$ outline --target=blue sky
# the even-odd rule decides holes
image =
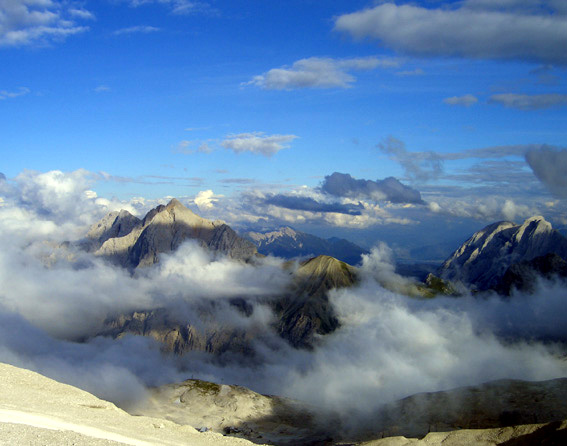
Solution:
[[[96,1],[0,0],[0,130],[1,170],[7,181],[23,190],[25,181],[46,184],[42,176],[56,170],[68,178],[79,169],[97,195],[131,205],[133,197],[143,197],[146,206],[175,195],[206,217],[224,219],[237,226],[255,225],[265,227],[286,224],[331,235],[342,234],[370,245],[385,234],[416,234],[441,222],[468,230],[499,219],[520,221],[537,212],[559,226],[566,224],[567,120],[567,2],[560,0],[488,0],[389,2],[323,0],[261,1],[107,0]],[[394,197],[382,181],[390,176],[400,183]],[[423,202],[403,201],[409,190],[420,192]],[[335,171],[348,176],[332,177],[341,183],[329,194],[329,179]]]

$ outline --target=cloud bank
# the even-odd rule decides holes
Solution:
[[[567,149],[545,148],[538,150],[531,150],[526,153],[526,161],[529,165],[539,180],[555,195],[562,198],[567,198]]]
[[[522,8],[527,2],[491,2],[470,0],[456,3],[454,7],[429,8],[407,4],[399,5],[389,2],[370,8],[339,16],[335,22],[335,30],[349,34],[354,37],[375,39],[385,46],[401,52],[419,56],[442,57],[462,57],[480,59],[522,60],[534,62],[563,65],[567,63],[567,54],[562,50],[567,44],[567,16],[563,15],[564,9],[560,2],[535,2],[535,8]]]
[[[389,201],[393,203],[401,203],[424,204],[419,191],[404,185],[393,177],[389,177],[382,180],[372,181],[374,180],[355,179],[349,174],[334,172],[332,175],[326,176],[321,186],[321,190],[326,193],[337,197],[360,198],[369,199],[375,201]]]
[[[27,173],[16,181],[0,180],[0,191],[3,201],[0,211],[0,282],[7,285],[0,290],[0,360],[29,368],[83,388],[123,405],[133,404],[135,397],[144,397],[144,387],[184,380],[190,377],[246,385],[259,392],[289,396],[340,412],[346,423],[360,420],[371,424],[380,404],[415,393],[438,390],[503,378],[548,379],[567,375],[567,366],[551,345],[533,341],[548,336],[567,339],[563,308],[565,292],[563,283],[541,283],[536,294],[501,301],[498,297],[418,300],[387,290],[380,285],[383,281],[397,282],[402,290],[409,281],[395,274],[391,251],[383,245],[377,247],[364,259],[358,286],[333,292],[330,297],[341,323],[341,329],[322,338],[315,351],[296,351],[279,339],[271,329],[272,315],[262,301],[282,291],[290,279],[279,261],[270,258],[256,267],[212,256],[193,243],[185,243],[173,254],[162,257],[158,265],[133,276],[73,247],[56,243],[85,227],[82,211],[93,217],[113,204],[108,200],[93,198],[84,172],[35,174]],[[86,342],[71,342],[92,336],[106,317],[141,309],[168,308],[191,319],[204,305],[212,315],[201,323],[242,327],[262,335],[252,344],[258,356],[253,368],[245,361],[219,361],[203,352],[175,358],[164,356],[149,338],[128,337],[118,340],[94,337]],[[256,308],[249,318],[225,304],[228,298],[246,296]]]

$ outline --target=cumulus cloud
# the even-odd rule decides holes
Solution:
[[[50,1],[22,0],[23,1],[4,0],[0,2],[0,46],[21,46],[37,44],[47,44],[64,39],[68,36],[86,31],[89,27],[77,25],[76,20],[92,19],[93,15],[87,10],[75,8],[67,2],[54,0]]]
[[[119,29],[114,31],[112,35],[138,34],[144,34],[153,33],[161,30],[159,28],[151,26],[147,26],[139,25],[140,26],[135,26],[124,28]]]
[[[567,149],[561,149],[546,147],[537,150],[531,150],[526,153],[526,161],[538,179],[555,195],[562,198],[567,198]]]
[[[533,95],[508,93],[492,95],[489,99],[489,103],[498,104],[502,105],[508,108],[512,108],[522,110],[532,110],[545,109],[564,106],[567,105],[567,94],[545,94]]]
[[[449,97],[444,99],[443,102],[449,105],[459,105],[467,107],[469,107],[477,103],[478,99],[474,96],[470,94],[465,94],[467,95]]]
[[[352,71],[369,70],[377,68],[390,68],[399,66],[400,62],[395,59],[382,59],[375,57],[344,59],[339,59],[312,57],[295,61],[291,67],[274,68],[263,74],[256,76],[250,81],[242,85],[254,85],[269,90],[290,90],[304,88],[348,88],[357,79],[349,73]]]
[[[298,137],[295,135],[281,135],[277,134],[273,135],[266,135],[262,132],[255,132],[251,133],[245,133],[228,135],[221,143],[222,147],[229,149],[237,153],[250,152],[256,154],[260,154],[268,157],[273,155],[283,149],[289,148],[291,142]]]
[[[208,189],[210,190],[201,191],[195,196],[194,203],[200,208],[198,209],[209,210],[214,208],[215,204],[219,199],[223,197],[223,195],[215,195],[212,190]]]
[[[390,2],[380,4],[374,7],[339,16],[335,22],[335,30],[348,33],[354,37],[377,39],[383,45],[398,51],[421,56],[441,56],[489,59],[506,59],[525,60],[542,63],[563,64],[567,63],[567,55],[561,49],[567,45],[567,17],[557,13],[560,8],[559,3],[540,3],[534,8],[521,8],[517,5],[526,5],[526,2],[515,2],[515,7],[509,2],[494,2],[466,1],[456,3],[451,7],[428,8],[409,4],[398,5]]]
[[[19,97],[19,96],[23,96],[29,94],[31,90],[29,88],[25,87],[20,87],[16,90],[9,91],[7,90],[0,90],[0,100],[2,100]]]
[[[389,201],[393,203],[401,203],[424,204],[419,191],[416,190],[403,184],[393,177],[389,177],[382,180],[372,181],[374,180],[355,179],[349,174],[335,172],[329,176],[326,176],[321,186],[322,191],[333,196],[355,198],[364,198],[376,201]]]

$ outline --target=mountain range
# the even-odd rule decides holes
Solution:
[[[321,248],[331,246],[322,239],[287,228],[265,233],[246,233],[247,239],[239,237],[232,229],[222,222],[203,219],[174,199],[165,206],[161,205],[152,210],[141,220],[125,211],[110,214],[89,229],[84,245],[96,255],[129,269],[141,268],[158,262],[160,253],[173,252],[185,239],[195,239],[208,250],[241,261],[251,261],[260,255],[251,239],[265,252],[281,249],[289,255],[309,246]],[[430,274],[424,282],[407,287],[409,295],[431,297],[439,294],[456,295],[457,282],[481,291],[491,289],[508,296],[514,289],[531,290],[537,277],[566,277],[567,273],[563,258],[567,257],[567,240],[541,217],[532,217],[520,225],[509,222],[494,223],[477,232],[460,246],[441,266],[437,277]],[[259,300],[245,296],[226,300],[225,304],[247,316],[252,314],[256,305],[268,305],[275,316],[271,329],[295,348],[313,348],[319,336],[329,334],[340,326],[327,294],[331,289],[353,286],[358,280],[358,269],[331,256],[320,255],[290,266],[291,281],[287,290],[277,296]],[[231,327],[216,322],[210,302],[192,310],[190,317],[164,308],[140,308],[133,312],[108,318],[99,334],[116,338],[129,334],[150,336],[160,342],[164,351],[180,355],[197,350],[216,354],[233,353],[253,355],[252,342],[263,333]],[[391,284],[385,281],[382,286],[389,288]],[[395,291],[404,290],[396,285]],[[347,247],[357,246],[346,242]]]
[[[107,259],[118,265],[131,269],[153,265],[157,262],[159,254],[175,251],[186,239],[194,239],[211,251],[221,253],[231,258],[246,261],[252,259],[257,253],[256,247],[250,242],[238,236],[225,222],[203,219],[184,206],[176,199],[172,199],[166,206],[160,205],[148,212],[142,221],[125,210],[109,214],[91,228],[87,234],[84,246],[96,255]]]
[[[249,231],[243,235],[256,245],[259,253],[288,259],[301,257],[308,258],[324,255],[330,256],[347,263],[351,265],[355,265],[361,262],[361,256],[369,251],[345,239],[334,237],[326,239],[320,238],[314,235],[298,231],[290,227],[281,227],[276,230],[261,232],[257,232]]]

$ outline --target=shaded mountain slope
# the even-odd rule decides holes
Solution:
[[[567,239],[552,228],[550,224],[543,217],[537,216],[528,219],[521,225],[517,225],[511,222],[502,222],[494,223],[477,232],[454,252],[452,256],[442,264],[438,272],[441,278],[453,281],[459,281],[480,290],[484,290],[494,287],[512,264],[533,259],[553,252],[563,258],[567,257]]]
[[[381,434],[388,435],[422,436],[431,431],[439,431],[459,429],[474,429],[497,428],[516,425],[545,423],[567,419],[567,378],[533,382],[518,380],[499,380],[475,386],[464,387],[446,391],[417,394],[386,406],[380,415],[383,425]]]
[[[328,292],[333,289],[353,286],[357,280],[356,269],[347,264],[329,256],[320,256],[303,262],[294,274],[294,284],[289,294],[276,301],[273,306],[277,319],[276,328],[279,334],[290,342],[293,346],[307,348],[312,347],[316,335],[328,334],[338,328],[339,324],[332,306],[328,299]]]
[[[284,296],[268,297],[264,300],[253,300],[245,297],[227,300],[227,304],[241,313],[242,317],[251,316],[257,304],[267,304],[273,309],[275,316],[274,331],[296,348],[311,348],[317,335],[327,334],[338,328],[338,320],[326,294],[332,289],[350,286],[356,282],[356,273],[353,267],[328,256],[321,256],[304,262],[293,273],[292,285]],[[184,317],[181,313],[163,308],[148,310],[141,309],[135,312],[111,318],[105,322],[105,328],[98,334],[118,338],[128,334],[149,336],[161,343],[164,351],[181,355],[189,351],[203,351],[219,355],[225,353],[238,353],[253,356],[252,342],[265,334],[260,330],[246,330],[215,321],[211,314],[211,309],[202,306]]]
[[[555,253],[550,253],[543,256],[536,257],[530,260],[512,264],[493,289],[501,295],[510,296],[515,290],[528,293],[534,293],[538,278],[543,278],[549,280],[557,279],[562,280],[567,280],[567,262]]]
[[[327,255],[355,266],[361,261],[361,255],[367,253],[368,251],[347,240],[334,237],[327,239],[320,238],[313,235],[295,230],[289,227],[282,227],[276,230],[265,232],[248,232],[244,235],[255,244],[261,254],[267,255],[271,255],[288,259],[303,257],[315,257],[321,255]]]

